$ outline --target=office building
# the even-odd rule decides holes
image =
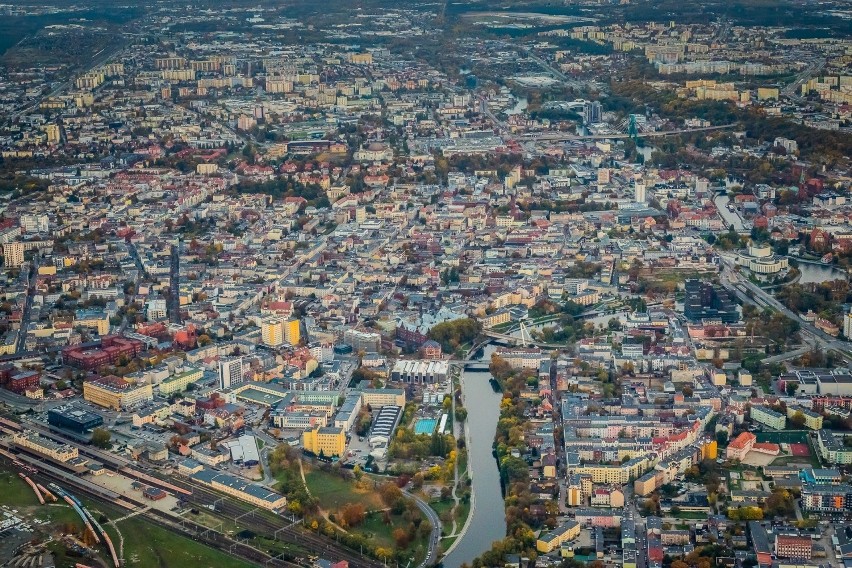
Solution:
[[[122,378],[110,375],[83,382],[83,395],[86,400],[103,407],[115,410],[122,410],[137,406],[153,399],[152,385],[132,383]]]
[[[302,436],[302,441],[303,449],[318,456],[327,457],[341,457],[345,451],[346,437],[343,428],[330,426],[320,427],[305,431]]]
[[[244,375],[244,361],[242,357],[230,357],[220,359],[218,367],[219,383],[220,387],[224,389],[231,388],[242,383]]]
[[[48,411],[48,423],[52,427],[80,434],[85,434],[98,427],[102,426],[104,421],[101,415],[73,405],[69,405],[56,406]]]
[[[685,282],[686,293],[684,303],[684,315],[691,321],[698,322],[705,319],[720,320],[724,323],[737,323],[740,318],[736,305],[727,290],[711,283],[695,279],[690,279]]]

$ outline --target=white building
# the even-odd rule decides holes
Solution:
[[[146,315],[149,320],[156,320],[165,318],[167,314],[167,303],[165,299],[150,299],[146,305]]]
[[[219,381],[221,388],[230,388],[243,382],[244,368],[242,357],[220,358],[218,369]]]
[[[20,221],[20,225],[24,233],[37,233],[41,232],[45,233],[49,232],[49,219],[47,215],[41,214],[26,214],[21,216]]]

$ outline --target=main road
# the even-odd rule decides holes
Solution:
[[[852,361],[852,355],[850,351],[851,345],[828,334],[817,328],[812,324],[802,319],[799,314],[795,313],[780,302],[776,298],[745,278],[740,278],[733,270],[733,258],[722,256],[723,266],[719,281],[742,300],[753,301],[745,296],[737,286],[742,286],[764,305],[779,312],[800,324],[801,332],[817,341],[825,349],[835,351],[848,361]]]
[[[442,523],[436,512],[427,503],[417,496],[408,492],[403,490],[403,494],[412,499],[421,511],[427,518],[432,526],[427,555],[418,567],[423,568],[435,565],[438,559],[438,554]]]

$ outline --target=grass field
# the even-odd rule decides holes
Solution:
[[[124,538],[124,554],[127,566],[171,568],[191,567],[196,568],[248,568],[254,565],[233,558],[199,543],[156,526],[136,517],[133,517],[116,523]],[[118,546],[119,538],[112,527],[105,527],[110,533],[115,545]]]
[[[321,508],[328,513],[335,513],[346,503],[358,503],[363,505],[368,514],[363,524],[346,530],[363,535],[379,546],[395,548],[392,534],[394,529],[407,526],[408,522],[400,515],[390,514],[390,524],[385,524],[383,512],[386,507],[376,489],[368,482],[360,485],[353,481],[344,480],[333,472],[326,472],[306,465],[305,478],[310,493],[319,500]],[[414,540],[404,551],[412,554],[417,562],[425,556],[427,537]],[[385,481],[368,476],[364,479],[375,479],[377,485]]]
[[[7,471],[0,471],[0,505],[5,505],[13,508],[40,505],[32,489],[15,473]]]
[[[318,469],[306,469],[305,478],[309,491],[320,501],[320,507],[332,513],[347,503],[361,503],[368,511],[384,508],[381,498],[375,491],[356,487],[354,483],[343,479],[331,472],[324,472]]]
[[[124,538],[124,553],[128,566],[168,568],[249,568],[253,565],[236,559],[189,539],[152,524],[139,517],[132,517],[117,524]],[[35,518],[48,522],[42,528],[47,532],[55,533],[62,525],[72,525],[82,530],[83,522],[74,510],[62,501],[40,505],[33,491],[17,474],[5,470],[0,472],[0,504],[18,510],[20,515],[26,518]],[[103,514],[110,519],[123,517],[127,512],[113,505],[81,498],[82,502],[97,519]],[[72,566],[81,559],[66,555],[62,545],[50,547],[57,555],[57,566]],[[105,524],[104,528],[108,531],[117,549],[119,545],[119,539],[114,527]],[[104,546],[98,549],[105,558],[108,554]]]
[[[804,431],[780,431],[776,432],[756,432],[755,434],[758,442],[781,443],[808,443],[808,433]]]

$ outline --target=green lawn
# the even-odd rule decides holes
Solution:
[[[389,524],[385,524],[383,511],[386,507],[378,493],[368,480],[373,480],[379,485],[387,480],[366,476],[360,485],[353,481],[344,480],[333,472],[326,472],[305,464],[305,480],[310,491],[320,502],[320,507],[328,513],[335,513],[346,503],[359,503],[364,506],[368,514],[363,524],[346,530],[350,532],[364,535],[378,546],[396,548],[392,534],[394,529],[407,526],[408,522],[400,515],[391,514]],[[427,538],[420,538],[409,544],[404,551],[414,555],[417,562],[425,556]],[[422,522],[427,522],[418,509]]]
[[[367,511],[385,508],[377,492],[356,487],[354,483],[343,479],[332,472],[324,472],[318,469],[308,468],[306,463],[305,479],[308,488],[312,495],[319,500],[321,508],[330,512],[334,512],[347,503],[362,503]]]
[[[692,519],[701,520],[707,518],[707,513],[687,511],[681,511],[677,513],[668,513],[668,516],[681,519]]]
[[[253,565],[233,558],[194,541],[149,523],[140,517],[133,517],[117,523],[125,540],[125,556],[128,566],[171,568],[249,568]],[[44,529],[52,533],[62,525],[73,525],[80,531],[83,527],[83,522],[75,511],[62,501],[41,506],[31,488],[14,473],[0,470],[0,504],[21,510],[22,514],[30,514],[49,523]],[[127,512],[112,505],[82,498],[83,503],[96,518],[105,515],[109,518],[120,518]],[[73,566],[76,560],[66,555],[62,546],[55,546],[59,565]],[[118,552],[119,540],[113,527],[106,525],[103,527],[109,532]],[[108,555],[107,548],[100,546],[99,550],[105,559]]]
[[[202,544],[149,523],[136,516],[116,523],[124,538],[124,555],[127,566],[171,568],[250,568],[253,564],[236,559]],[[115,546],[118,547],[119,540],[114,528],[108,525],[107,529]]]
[[[15,473],[7,471],[0,471],[0,505],[5,505],[14,508],[39,505],[39,501],[30,486]]]
[[[438,514],[439,518],[442,518],[442,535],[449,535],[452,531],[453,524],[451,519],[447,521],[443,521],[442,515],[453,508],[454,504],[454,500],[450,499],[445,501],[435,500],[429,502],[430,507]]]

